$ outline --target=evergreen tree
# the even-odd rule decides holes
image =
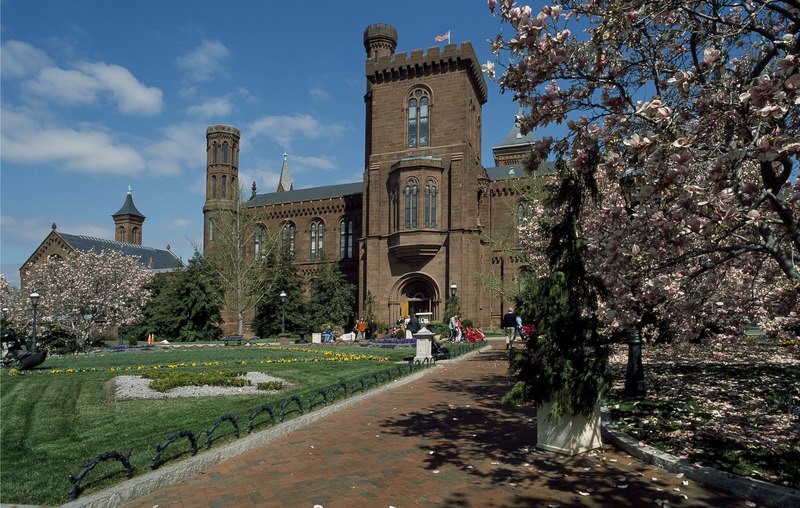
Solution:
[[[303,296],[303,284],[294,261],[294,257],[287,241],[280,244],[279,252],[272,250],[267,255],[266,266],[274,282],[273,286],[277,293],[268,298],[262,299],[256,309],[256,313],[251,326],[256,334],[263,337],[276,335],[282,331],[283,303],[279,295],[280,291],[285,291],[285,331],[290,332],[296,332],[301,329],[309,330],[308,313],[308,305]]]
[[[552,413],[555,418],[571,414],[591,414],[599,398],[609,385],[606,370],[608,350],[601,342],[598,330],[597,308],[598,296],[602,291],[600,283],[588,276],[584,261],[586,246],[580,227],[581,214],[588,213],[589,206],[600,199],[592,172],[576,172],[558,160],[556,178],[544,202],[545,212],[539,220],[543,238],[549,238],[549,243],[543,248],[548,264],[548,274],[536,281],[522,292],[519,297],[523,318],[532,319],[537,324],[537,333],[528,338],[526,351],[512,354],[509,371],[513,386],[504,400],[519,403],[532,402],[538,405],[549,401],[552,405]]]
[[[317,330],[325,323],[330,323],[338,327],[342,327],[352,322],[355,302],[355,286],[347,281],[337,262],[327,262],[323,257],[320,268],[316,274],[316,278],[311,285],[310,319]]]

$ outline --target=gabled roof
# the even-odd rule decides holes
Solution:
[[[530,145],[536,141],[533,131],[529,132],[528,134],[522,135],[520,130],[520,126],[518,122],[515,122],[511,130],[503,139],[500,143],[492,148],[495,149],[515,146],[524,145]]]
[[[360,195],[363,191],[363,183],[358,182],[344,184],[298,189],[289,191],[259,194],[250,199],[245,205],[250,207],[284,203],[315,200],[348,196],[353,195]]]
[[[143,266],[155,271],[168,271],[183,268],[183,262],[169,250],[163,249],[157,249],[129,243],[125,243],[109,240],[53,231],[76,250],[82,252],[110,250],[119,251],[126,255],[137,257]]]

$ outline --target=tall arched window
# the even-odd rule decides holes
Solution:
[[[411,219],[411,187],[407,185],[404,190],[404,229],[410,229]]]
[[[138,228],[134,227],[131,231],[131,243],[135,244],[140,243],[140,232]]]
[[[518,244],[521,240],[524,226],[526,225],[532,214],[532,208],[530,204],[523,202],[519,202],[517,209],[517,238]]]
[[[350,219],[342,219],[340,222],[340,259],[353,259],[354,233],[354,222]]]
[[[215,228],[214,219],[212,218],[210,219],[209,220],[209,241],[213,241],[214,240]]]
[[[123,227],[119,227],[117,237],[118,237],[117,241],[121,242],[125,242],[125,230]]]
[[[424,194],[424,227],[436,227],[436,204],[437,188],[434,182],[428,182],[425,187]]]
[[[320,220],[314,220],[311,225],[311,234],[310,257],[310,261],[315,261],[321,258],[323,249],[324,229],[324,223]]]
[[[295,234],[295,224],[288,222],[283,225],[281,233],[281,239],[284,245],[288,245],[289,250],[291,254],[294,254]]]
[[[211,155],[211,159],[212,163],[217,163],[217,144],[215,143],[213,143],[211,149],[212,153]]]
[[[263,245],[265,232],[265,228],[262,226],[258,226],[254,236],[254,254],[255,258],[259,258],[263,253]]]
[[[227,186],[227,179],[226,175],[222,175],[221,180],[221,196],[222,198],[226,198]]]
[[[411,187],[411,229],[417,229],[418,225],[418,214],[417,210],[418,198],[418,188],[416,184]]]
[[[211,197],[213,198],[217,198],[217,179],[215,175],[212,175],[211,180]]]
[[[412,148],[429,146],[429,108],[430,98],[428,92],[422,89],[416,89],[412,93],[407,103],[408,116],[407,121],[407,131],[408,147]]]
[[[393,232],[399,230],[399,198],[397,190],[393,189],[390,196],[390,227]]]
[[[228,144],[227,142],[223,142],[222,147],[222,163],[228,163]]]

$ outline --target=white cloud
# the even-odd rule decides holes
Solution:
[[[214,76],[224,72],[222,61],[229,56],[229,51],[220,41],[204,41],[201,45],[187,55],[177,59],[177,66],[181,69],[188,72],[191,78],[197,81],[208,81]]]
[[[230,98],[226,97],[211,99],[200,104],[194,105],[187,108],[187,113],[192,116],[206,118],[226,116],[230,114],[233,108]]]
[[[167,223],[165,227],[170,230],[185,230],[189,228],[193,223],[192,221],[185,219],[181,218],[177,218]]]
[[[0,73],[6,78],[20,78],[30,76],[36,74],[40,69],[51,65],[51,60],[46,53],[25,42],[13,40],[1,43],[0,52]]]
[[[335,170],[338,166],[332,158],[324,156],[293,156],[289,155],[288,161],[290,172],[292,172],[296,167],[304,171],[312,169],[319,170]]]
[[[185,122],[165,127],[158,141],[147,145],[144,151],[148,158],[148,167],[154,174],[165,175],[173,175],[181,173],[184,168],[192,168],[205,167],[205,131],[208,126]]]
[[[248,168],[247,170],[239,172],[239,181],[243,184],[246,197],[249,198],[252,191],[252,184],[255,180],[257,187],[257,193],[262,194],[276,192],[280,175],[280,165],[277,170],[273,170],[260,168]]]
[[[248,137],[253,138],[264,136],[280,144],[284,149],[288,149],[293,139],[297,138],[306,139],[316,139],[324,136],[328,139],[338,137],[344,130],[343,126],[336,124],[324,125],[308,114],[296,114],[292,115],[283,115],[266,116],[248,125]]]
[[[0,217],[0,225],[3,230],[3,235],[11,238],[29,241],[41,242],[50,233],[52,226],[52,222],[49,223],[41,219],[35,218],[20,218],[4,215]],[[113,239],[113,229],[107,226],[102,226],[92,222],[66,222],[57,224],[57,230],[65,233],[88,236],[98,238]]]
[[[115,141],[108,133],[95,130],[78,130],[61,127],[44,127],[36,124],[22,114],[3,109],[2,113],[3,121],[0,125],[0,145],[2,149],[0,155],[3,161],[24,164],[58,164],[70,170],[82,173],[97,174],[128,174],[141,172],[145,167],[145,161],[135,148]]]
[[[331,97],[327,90],[319,86],[313,86],[309,91],[310,96],[314,99],[320,101],[330,101]]]
[[[76,65],[76,69],[63,69],[55,67],[42,68],[37,76],[27,81],[23,86],[28,92],[58,103],[69,106],[96,103],[101,95],[110,97],[121,113],[146,116],[158,114],[164,106],[161,90],[155,87],[147,87],[139,81],[125,68],[113,64],[80,62]]]

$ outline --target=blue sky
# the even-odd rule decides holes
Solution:
[[[256,182],[260,193],[276,190],[284,149],[287,153],[295,188],[361,181],[364,159],[364,65],[363,30],[378,21],[398,28],[398,52],[435,46],[434,37],[450,29],[452,43],[471,41],[481,63],[490,59],[487,41],[502,29],[497,18],[491,16],[484,0],[325,1],[281,2],[139,1],[135,2],[2,0],[0,4],[2,46],[0,174],[0,256],[4,275],[17,286],[20,267],[56,223],[62,232],[114,239],[111,215],[122,206],[129,184],[137,207],[147,217],[143,230],[143,244],[164,249],[167,244],[186,261],[202,236],[205,165],[205,129],[220,122],[241,130],[240,182]],[[494,166],[491,150],[512,127],[517,106],[490,81],[489,100],[483,110],[483,164]]]

